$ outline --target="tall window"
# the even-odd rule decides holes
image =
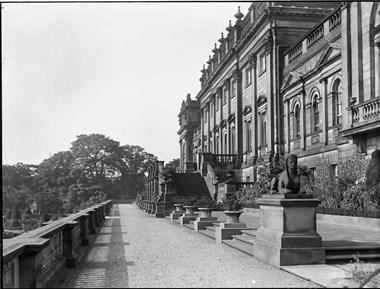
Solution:
[[[231,94],[232,92],[232,97],[234,97],[236,93],[236,80],[235,78],[232,82],[232,89]]]
[[[294,138],[300,138],[300,105],[298,104],[296,104],[294,108]]]
[[[226,155],[227,151],[227,132],[225,132],[223,136],[224,137],[223,144],[223,153],[225,153]]]
[[[233,126],[234,127],[230,127],[230,135],[229,142],[230,142],[229,146],[230,152],[228,153],[233,154],[235,153],[235,127]]]
[[[228,90],[226,87],[223,91],[223,104],[224,106],[227,102]]]
[[[220,103],[220,96],[218,93],[216,96],[216,110],[219,111]]]
[[[215,154],[219,154],[219,134],[217,133],[215,137],[215,144],[214,142],[215,148]]]
[[[337,125],[341,124],[342,108],[342,87],[341,82],[339,79],[334,82],[332,94],[333,121],[333,125]]]
[[[252,134],[251,123],[252,122],[248,121],[246,123],[246,151],[248,152],[252,152],[252,145],[251,138]]]
[[[259,59],[259,72],[260,74],[264,72],[265,72],[266,68],[266,57],[265,53],[261,53],[263,54],[260,54]]]
[[[267,145],[267,143],[266,138],[267,140],[266,133],[267,135],[266,130],[266,113],[264,112],[260,114],[261,126],[261,138],[260,143],[262,148],[266,147]]]
[[[250,85],[251,83],[251,69],[249,66],[245,71],[245,81],[246,87]]]
[[[313,96],[312,103],[312,110],[311,114],[312,132],[317,132],[319,128],[319,105],[318,94],[316,94]]]
[[[211,101],[210,106],[210,117],[213,118],[214,114],[214,101]]]

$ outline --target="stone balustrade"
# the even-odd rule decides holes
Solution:
[[[285,58],[285,65],[288,65],[304,54],[309,50],[319,41],[324,38],[327,38],[335,29],[341,25],[341,8],[337,7],[333,13],[329,15],[327,19],[323,19],[323,22],[319,23],[304,36],[287,51],[284,56]]]
[[[352,107],[351,110],[352,124],[354,125],[359,124],[357,125],[363,124],[364,121],[369,122],[375,122],[379,121],[380,115],[380,97],[376,97],[376,98],[370,100],[359,104]]]
[[[7,239],[3,240],[3,288],[48,288],[53,286],[56,282],[58,277],[63,274],[66,268],[72,268],[77,266],[79,254],[83,251],[83,247],[89,245],[90,235],[95,234],[113,205],[113,201],[109,200],[89,208],[55,221],[47,222],[43,223],[41,227],[11,239]]]

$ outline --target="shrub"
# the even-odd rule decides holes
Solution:
[[[195,206],[199,208],[215,208],[216,204],[213,200],[210,195],[202,195],[201,197],[196,199],[194,203]]]
[[[17,219],[12,219],[11,222],[11,228],[15,229],[19,228],[21,224],[19,220]]]
[[[243,208],[243,204],[242,203],[239,199],[237,194],[231,194],[233,195],[228,195],[226,198],[225,197],[220,205],[220,207],[225,211],[239,211]]]
[[[186,206],[195,206],[195,204],[197,201],[199,197],[199,196],[190,195],[188,196],[177,196],[173,198],[173,202],[176,204],[182,204]]]

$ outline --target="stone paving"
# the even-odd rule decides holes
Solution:
[[[211,239],[165,219],[155,218],[140,210],[133,204],[119,204],[114,206],[99,232],[77,268],[72,270],[63,285],[69,288],[93,288],[100,287],[113,288],[117,287],[122,288],[163,288],[174,287],[183,288],[187,287],[198,288],[202,287],[223,288],[287,287],[318,288],[316,284],[305,280],[282,270],[267,265],[239,251],[222,244],[218,245]]]

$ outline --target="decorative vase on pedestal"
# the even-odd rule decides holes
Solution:
[[[189,214],[193,215],[194,214],[195,206],[183,206],[183,207],[186,211],[185,213],[186,215]]]
[[[226,213],[227,219],[227,223],[239,223],[239,219],[240,215],[244,212],[242,211],[224,211],[225,215]]]
[[[199,216],[205,218],[209,218],[211,217],[212,209],[210,208],[198,208],[199,211],[201,211],[201,216]]]

